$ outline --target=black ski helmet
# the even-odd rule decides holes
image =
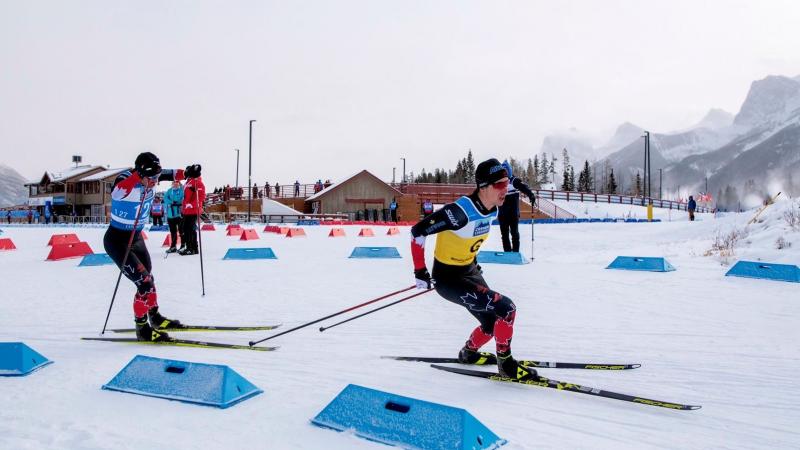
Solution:
[[[475,178],[478,189],[484,187],[509,176],[505,167],[496,159],[493,158],[482,162],[476,167]]]
[[[161,173],[162,169],[159,158],[151,152],[143,152],[136,157],[135,164],[135,171],[143,178],[148,178],[157,176]]]

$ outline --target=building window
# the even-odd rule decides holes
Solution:
[[[30,185],[32,186],[29,186],[29,196],[34,196],[38,195],[38,186],[34,185]]]

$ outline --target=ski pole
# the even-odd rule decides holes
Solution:
[[[354,306],[304,324],[257,341],[250,341],[248,345],[253,346],[257,344],[274,338],[320,322],[345,313],[365,306],[406,291],[413,289],[417,286],[413,285],[408,287],[382,296]]]
[[[388,304],[374,309],[353,317],[337,323],[327,327],[320,327],[318,331],[323,332],[326,330],[359,318],[370,314],[389,307],[402,302],[409,300],[413,298],[427,293],[433,291],[433,289],[426,289],[426,290],[410,295]]]
[[[202,294],[201,296],[205,297],[204,278],[203,256],[202,247],[202,240],[201,211],[199,208],[199,193],[195,200],[196,205],[198,214],[197,217],[197,226],[198,228],[197,233],[198,237],[200,265],[201,271],[201,284]]]
[[[534,224],[535,218],[534,209],[535,201],[534,199],[531,203],[531,256],[530,258],[532,262],[535,258],[534,257]]]
[[[101,335],[103,335],[105,331],[119,286],[126,262],[129,256],[135,234],[141,215],[145,200],[150,189],[146,187],[141,199],[137,213],[129,239],[124,257],[120,269],[112,297],[102,331],[101,330]]]

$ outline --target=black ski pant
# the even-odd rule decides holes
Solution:
[[[504,252],[519,252],[520,247],[519,218],[515,216],[499,218],[498,219],[500,226],[502,243]],[[511,239],[509,241],[509,234]]]
[[[515,319],[516,307],[513,301],[507,297],[490,289],[482,276],[480,268],[474,262],[467,266],[453,266],[441,263],[435,259],[432,276],[435,281],[435,289],[439,295],[451,302],[463,307],[479,321],[480,325],[471,334],[466,345],[477,350],[494,336],[497,346],[497,352],[510,352],[510,344],[513,333],[513,324]]]
[[[185,241],[187,249],[197,253],[198,251],[197,223],[198,215],[184,215],[183,220],[183,237]]]
[[[154,279],[151,273],[152,265],[150,256],[140,231],[135,232],[130,251],[123,267],[123,262],[131,234],[131,230],[123,230],[110,226],[104,236],[103,242],[106,252],[109,256],[122,271],[125,277],[135,284],[137,291],[134,297],[133,309],[135,317],[142,317],[151,309],[158,306]]]
[[[169,228],[171,241],[171,247],[178,247],[178,242],[177,238],[180,236],[181,245],[185,245],[185,241],[184,234],[182,226],[182,217],[174,217],[167,220]]]

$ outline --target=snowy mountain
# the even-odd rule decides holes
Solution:
[[[644,132],[644,129],[629,122],[626,122],[618,126],[614,134],[605,145],[596,150],[597,155],[599,158],[603,158],[614,152],[619,150],[640,139]]]
[[[541,152],[555,155],[559,158],[566,147],[573,165],[580,165],[586,160],[591,162],[596,160],[597,156],[591,138],[575,128],[571,128],[568,130],[554,133],[545,137],[541,147]]]
[[[24,203],[28,197],[26,188],[24,186],[28,181],[14,169],[4,164],[0,164],[0,207],[18,205]]]
[[[788,115],[800,107],[800,81],[782,76],[769,76],[761,80],[754,81],[742,106],[734,121],[734,125],[748,129],[773,125],[785,121]]]
[[[718,108],[712,108],[703,119],[689,129],[694,129],[705,128],[711,130],[720,130],[732,125],[735,117],[733,114]]]
[[[663,187],[668,191],[697,192],[705,189],[705,178],[709,177],[709,191],[715,193],[727,186],[740,187],[749,182],[753,186],[762,186],[773,180],[784,180],[790,190],[798,182],[791,179],[798,178],[798,160],[800,156],[800,81],[781,76],[770,76],[754,82],[740,110],[732,120],[728,112],[713,109],[697,124],[686,131],[669,134],[651,134],[651,158],[653,178],[657,177],[658,168],[664,169]],[[644,143],[639,139],[607,157],[616,174],[627,175],[642,171]],[[624,178],[625,185],[631,186]]]

